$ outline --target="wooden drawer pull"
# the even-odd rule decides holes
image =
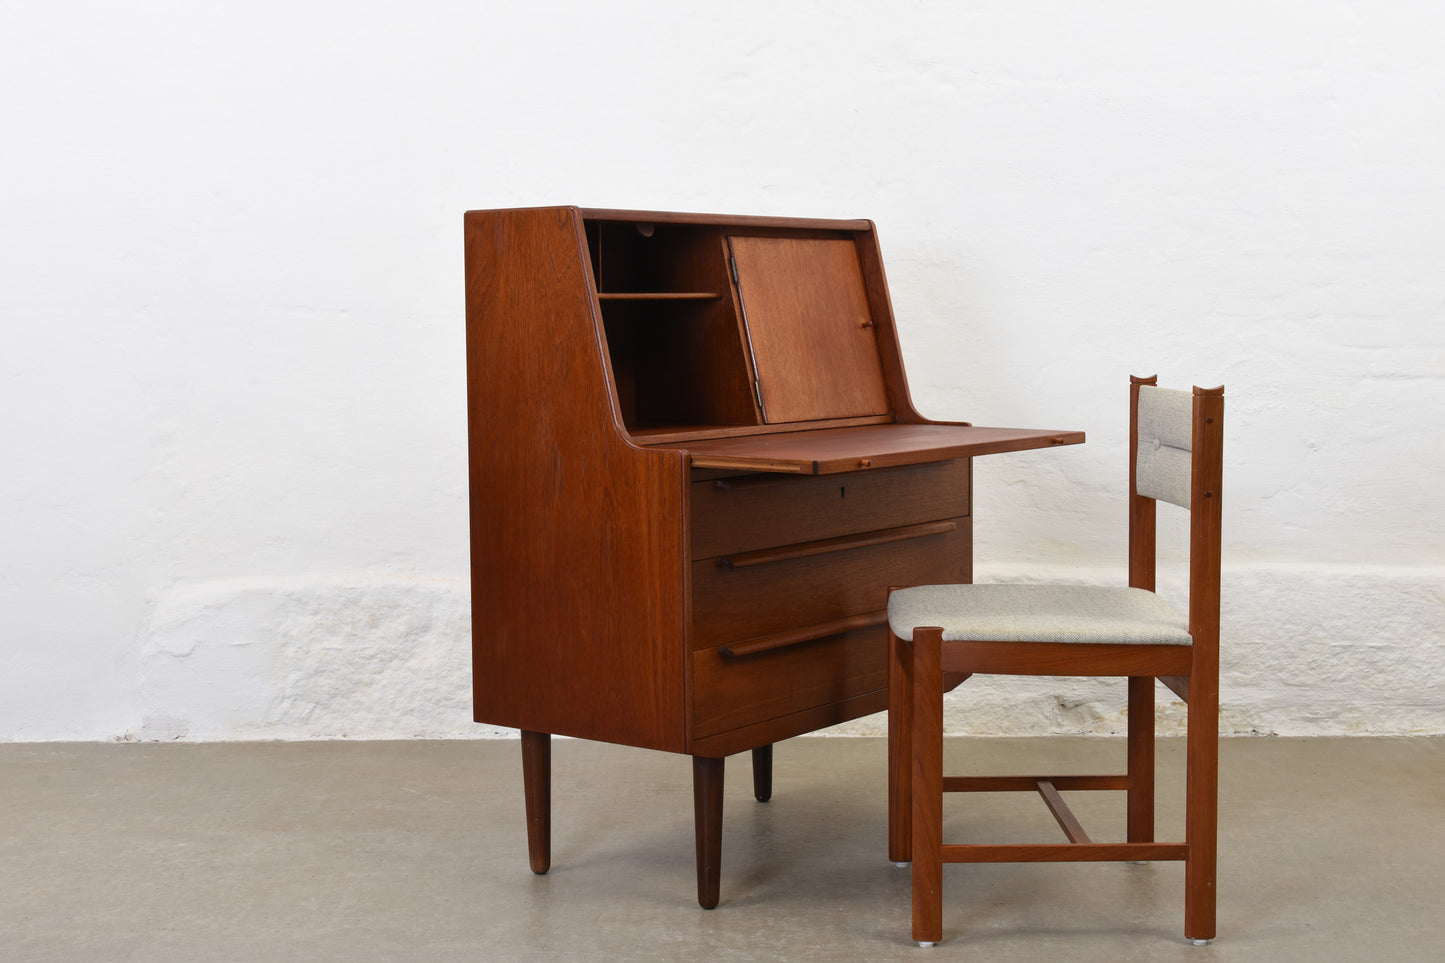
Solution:
[[[741,658],[770,652],[853,630],[884,624],[887,620],[887,611],[883,610],[762,637],[721,646],[718,651],[725,658]]]
[[[802,558],[952,532],[957,528],[956,522],[947,520],[912,525],[866,533],[760,550],[717,558],[716,565],[726,568],[738,568]]]

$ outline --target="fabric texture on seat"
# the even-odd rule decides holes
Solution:
[[[1140,588],[1002,583],[933,585],[894,590],[889,597],[888,616],[893,634],[909,639],[918,626],[941,626],[944,641],[1023,641],[1108,644],[1112,643],[1191,645],[1187,616],[1154,593]]]

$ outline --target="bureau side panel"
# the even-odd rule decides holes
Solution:
[[[469,213],[465,217],[470,506],[472,563],[474,708],[479,722],[680,752],[685,744],[683,636],[685,462],[680,452],[639,450],[621,437],[579,214],[572,208]]]

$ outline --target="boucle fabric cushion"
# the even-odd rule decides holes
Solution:
[[[889,596],[888,615],[893,634],[910,639],[916,626],[940,626],[945,640],[1028,641],[1075,643],[1192,644],[1185,615],[1153,592],[1138,588],[1073,585],[958,584],[922,586],[896,590]]]
[[[1142,385],[1139,394],[1138,451],[1136,473],[1136,487],[1139,494],[1189,508],[1191,500],[1193,397],[1189,392]]]

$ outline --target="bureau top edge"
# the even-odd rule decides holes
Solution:
[[[874,225],[870,219],[836,219],[793,217],[762,215],[738,215],[587,208],[569,205],[553,207],[479,210],[466,211],[467,215],[493,213],[505,210],[573,210],[586,220],[626,222],[666,223],[791,229],[849,231],[873,231]]]

